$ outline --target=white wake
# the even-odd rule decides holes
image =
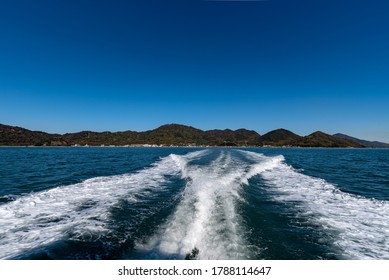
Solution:
[[[385,201],[370,199],[343,192],[331,184],[322,179],[316,178],[299,173],[290,166],[284,163],[280,162],[277,167],[261,173],[261,175],[266,181],[269,188],[273,193],[275,199],[293,205],[301,217],[305,217],[311,223],[317,226],[323,231],[330,232],[334,238],[334,248],[343,252],[343,257],[347,259],[389,259],[389,203]]]
[[[251,164],[238,158],[234,158],[232,152],[221,152],[219,157],[208,165],[194,165],[189,163],[185,157],[179,156],[174,157],[183,169],[182,175],[188,181],[179,204],[174,213],[165,224],[160,227],[159,232],[145,242],[138,242],[136,249],[148,253],[150,258],[183,258],[195,248],[199,250],[198,259],[248,259],[261,248],[246,243],[245,236],[247,232],[237,208],[237,202],[243,200],[239,193],[242,186],[248,184],[248,179],[257,174],[274,167],[280,159],[268,158],[263,157],[262,161],[255,164]]]
[[[131,203],[136,202],[139,197],[135,195],[145,191],[152,194],[153,190],[163,188],[167,180],[165,175],[180,175],[181,169],[172,155],[162,159],[150,167],[133,174],[92,178],[76,184],[58,187],[52,189],[23,196],[13,201],[0,206],[0,258],[12,258],[30,250],[64,238],[78,239],[79,237],[104,235],[108,230],[106,226],[110,218],[110,208],[121,200],[127,200]],[[200,152],[196,152],[189,156],[197,156]]]

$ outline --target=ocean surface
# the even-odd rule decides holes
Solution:
[[[196,247],[199,251],[197,259],[389,259],[389,149],[281,149],[276,148],[238,149],[151,148],[0,148],[0,259],[182,259]]]

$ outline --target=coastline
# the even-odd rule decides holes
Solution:
[[[73,146],[63,146],[65,145],[59,146],[35,146],[31,145],[27,146],[19,145],[21,146],[13,146],[0,146],[0,148],[103,148],[101,149],[108,148],[183,148],[188,149],[186,148],[201,149],[216,149],[220,148],[229,149],[252,149],[256,148],[263,149],[350,149],[373,150],[378,150],[382,149],[385,150],[389,148],[358,147],[322,147],[312,146],[308,147],[296,146],[189,146],[191,145],[184,146],[180,146],[176,145],[172,146],[168,145],[126,145],[122,146],[118,145],[102,146],[95,145],[81,146],[82,145],[77,146],[71,145]]]

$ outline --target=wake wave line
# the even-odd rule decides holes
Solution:
[[[152,195],[154,191],[164,187],[167,182],[166,174],[178,176],[182,171],[172,155],[162,159],[150,167],[133,174],[92,178],[76,184],[58,187],[48,190],[23,196],[11,202],[0,205],[0,258],[12,258],[36,248],[47,245],[55,241],[68,238],[76,240],[86,235],[92,235],[97,236],[106,234],[108,230],[106,225],[110,218],[110,208],[123,199],[133,203],[140,199],[138,193],[147,192]],[[188,155],[188,158],[194,158],[201,155],[200,151]]]
[[[237,202],[243,200],[239,193],[243,185],[248,185],[248,179],[257,174],[274,167],[281,158],[272,159],[264,158],[259,162],[253,165],[234,157],[232,153],[222,151],[218,158],[208,165],[190,165],[184,157],[176,156],[175,159],[181,164],[183,171],[182,176],[188,181],[181,200],[174,213],[166,223],[160,227],[160,231],[145,242],[138,242],[136,249],[145,253],[147,258],[182,258],[194,248],[199,249],[198,259],[249,259],[259,248],[247,243],[245,237],[247,230],[243,225],[242,218],[237,211]]]
[[[264,172],[260,174],[267,182],[268,187],[274,192],[274,197],[276,200],[295,205],[301,217],[305,217],[313,224],[317,225],[324,231],[330,233],[333,237],[334,241],[333,245],[343,252],[343,257],[348,259],[352,258],[357,259],[389,259],[389,202],[370,199],[350,194],[343,192],[331,184],[323,180],[299,173],[285,163],[281,163],[275,168]]]
[[[150,197],[158,197],[159,191],[166,189],[172,177],[184,179],[186,183],[177,206],[171,215],[159,225],[156,233],[136,242],[134,250],[146,258],[183,258],[195,248],[199,249],[198,259],[250,259],[263,249],[256,244],[250,244],[246,238],[250,229],[240,211],[239,205],[247,203],[242,195],[245,189],[250,187],[250,178],[257,175],[264,179],[266,189],[274,200],[285,203],[295,208],[297,213],[321,230],[332,236],[334,250],[340,250],[344,258],[367,259],[389,259],[389,202],[370,199],[345,193],[324,180],[299,173],[286,163],[283,156],[266,156],[255,152],[223,150],[213,154],[211,150],[204,150],[182,155],[171,155],[161,159],[149,167],[132,174],[92,178],[79,183],[30,194],[0,205],[0,258],[14,258],[37,248],[46,246],[55,241],[67,239],[77,240],[88,234],[98,238],[107,234],[110,230],[107,226],[112,217],[110,211],[120,200],[126,200],[130,203],[149,202]]]

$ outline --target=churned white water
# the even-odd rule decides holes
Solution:
[[[333,245],[337,251],[343,252],[343,257],[349,259],[389,259],[389,202],[371,199],[354,195],[340,191],[337,187],[329,183],[322,179],[316,178],[299,173],[290,166],[280,161],[278,165],[274,168],[261,173],[262,178],[265,179],[267,187],[273,192],[274,199],[294,206],[300,217],[304,217],[312,224],[319,226],[319,230],[331,232],[333,239]]]
[[[34,193],[20,197],[13,201],[0,206],[0,258],[11,258],[31,249],[46,245],[63,238],[76,239],[82,237],[103,235],[107,232],[106,224],[110,217],[110,208],[123,199],[134,203],[138,198],[134,195],[145,191],[152,193],[154,189],[163,188],[166,179],[165,175],[178,175],[181,169],[171,155],[162,159],[150,167],[133,174],[92,178],[76,184],[58,187],[45,191]]]
[[[111,209],[124,200],[131,204],[153,203],[151,198],[158,199],[160,192],[181,191],[175,208],[160,220],[156,224],[152,235],[142,236],[135,240],[135,248],[128,248],[147,258],[183,258],[195,248],[199,250],[197,259],[249,259],[262,254],[261,244],[251,244],[247,237],[252,229],[242,213],[242,208],[248,204],[243,195],[248,188],[260,188],[268,194],[271,202],[283,204],[305,222],[303,226],[311,226],[315,230],[326,233],[330,238],[323,243],[330,244],[337,257],[348,259],[389,259],[389,203],[385,201],[375,200],[346,193],[324,180],[303,174],[286,164],[283,156],[266,156],[259,153],[237,150],[227,150],[204,150],[181,155],[172,154],[159,160],[151,166],[134,173],[114,176],[92,178],[76,184],[54,188],[21,196],[12,201],[0,205],[0,259],[17,257],[34,249],[43,247],[60,240],[84,240],[90,237],[92,241],[107,234],[110,230],[109,223],[112,219]],[[174,185],[172,178],[179,179],[180,184]],[[250,184],[255,181],[261,182],[257,184]],[[266,246],[272,246],[270,241]]]
[[[233,157],[232,152],[221,152],[219,157],[208,165],[194,165],[184,156],[174,156],[175,160],[180,163],[183,178],[187,179],[187,184],[178,207],[170,219],[162,226],[157,234],[144,243],[138,243],[137,250],[149,252],[149,258],[162,258],[169,257],[182,258],[196,247],[199,251],[198,259],[248,259],[254,251],[261,250],[257,246],[248,244],[245,238],[248,229],[243,226],[242,218],[237,209],[237,201],[242,202],[243,198],[239,194],[241,187],[248,184],[248,179],[257,174],[274,167],[280,159],[267,158],[263,157],[261,162],[252,164]]]

